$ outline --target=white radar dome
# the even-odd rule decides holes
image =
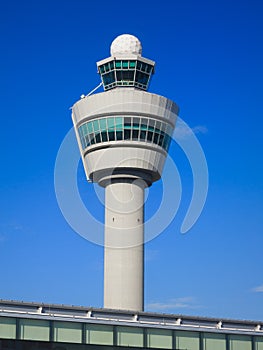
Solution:
[[[110,50],[111,56],[120,56],[126,55],[133,54],[141,56],[142,52],[142,47],[141,43],[138,38],[132,35],[128,34],[123,34],[114,39],[114,40],[111,45]]]

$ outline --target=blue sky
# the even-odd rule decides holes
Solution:
[[[128,33],[136,35],[142,42],[144,56],[156,61],[156,73],[152,80],[150,91],[170,98],[180,106],[180,117],[195,131],[206,157],[209,171],[209,192],[203,212],[194,227],[185,235],[180,234],[180,228],[191,198],[193,184],[190,166],[184,154],[176,144],[172,145],[170,153],[179,170],[182,183],[182,200],[176,217],[163,233],[146,245],[145,288],[146,311],[151,311],[220,317],[263,320],[263,274],[262,269],[263,225],[263,168],[262,155],[263,143],[262,130],[263,26],[262,22],[263,6],[260,0],[181,1],[143,2],[103,1],[65,0],[15,1],[2,3],[0,12],[1,48],[0,64],[1,76],[1,132],[0,263],[1,269],[0,298],[9,299],[103,307],[103,249],[77,235],[66,222],[57,204],[54,186],[54,167],[59,146],[72,125],[69,107],[84,93],[89,93],[99,82],[95,61],[108,57],[110,44],[117,35]],[[78,174],[79,191],[88,208],[98,220],[103,220],[103,209],[92,186],[86,182],[80,163]],[[162,182],[152,185],[146,207],[146,216],[150,217],[160,201]]]

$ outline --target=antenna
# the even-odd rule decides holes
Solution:
[[[93,90],[89,92],[86,96],[87,97],[94,93],[97,89],[103,85],[103,82],[102,82],[97,86],[93,89]]]
[[[95,92],[99,87],[103,85],[103,82],[101,82],[101,83],[88,93],[87,95],[83,94],[79,97],[82,99],[83,99],[89,96]]]

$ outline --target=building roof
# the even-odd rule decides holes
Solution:
[[[123,325],[141,327],[170,329],[177,330],[185,330],[209,332],[256,335],[263,336],[263,321],[239,320],[193,316],[187,316],[179,314],[168,314],[145,312],[136,312],[120,310],[116,310],[83,306],[64,305],[17,301],[0,299],[0,316],[27,318],[76,322],[119,325]]]

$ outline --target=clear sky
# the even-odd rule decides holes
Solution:
[[[180,117],[194,130],[206,156],[209,172],[209,192],[203,212],[194,227],[184,235],[179,231],[191,197],[193,184],[190,166],[183,152],[173,143],[170,153],[178,168],[182,183],[182,200],[176,217],[163,233],[146,245],[145,290],[145,310],[151,311],[220,317],[263,320],[263,164],[262,160],[263,140],[262,134],[263,122],[263,63],[263,6],[261,0],[223,0],[145,1],[139,2],[119,1],[57,0],[21,1],[2,1],[0,15],[1,45],[0,65],[1,75],[1,128],[0,269],[0,298],[18,300],[103,307],[103,248],[84,239],[72,230],[62,215],[56,200],[54,185],[54,166],[60,144],[72,126],[70,108],[80,97],[93,89],[100,81],[96,71],[96,61],[108,57],[110,44],[117,35],[128,33],[138,36],[143,46],[143,56],[156,61],[156,71],[149,90],[174,100],[180,107]],[[91,184],[87,183],[80,163],[78,174],[79,191],[88,208],[99,220],[103,220],[103,209]],[[160,201],[162,184],[155,183],[150,190],[146,206],[146,217],[150,217]]]

